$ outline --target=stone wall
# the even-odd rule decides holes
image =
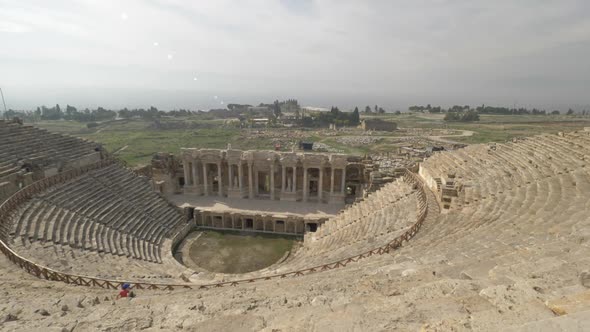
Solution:
[[[397,124],[393,122],[386,121],[379,119],[366,119],[361,121],[361,128],[367,131],[395,131],[397,128]]]
[[[242,231],[265,233],[276,233],[288,235],[297,235],[301,236],[307,232],[315,232],[319,226],[325,222],[327,218],[321,218],[313,219],[300,216],[271,214],[267,213],[223,212],[194,209],[194,219],[198,227],[203,228]]]

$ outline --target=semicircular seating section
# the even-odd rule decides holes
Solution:
[[[426,160],[421,166],[420,173],[432,189],[441,196],[440,183],[451,179],[454,186],[458,191],[458,198],[454,200],[453,204],[460,208],[483,199],[501,194],[507,189],[524,185],[529,185],[537,181],[576,170],[584,168],[588,154],[588,132],[557,135],[542,135],[526,138],[503,144],[497,143],[485,145],[473,145],[452,153],[440,153]]]
[[[315,233],[308,233],[305,238],[302,247],[284,261],[262,270],[240,276],[241,277],[257,277],[306,269],[347,259],[386,245],[415,225],[418,220],[420,212],[425,210],[425,200],[422,189],[403,177],[393,182],[387,184],[361,201],[356,202],[322,224]]]
[[[96,143],[73,137],[49,132],[43,129],[0,120],[0,202],[5,200],[13,193],[19,189],[19,183],[23,185],[23,176],[28,173],[33,175],[24,186],[47,175],[42,172],[57,172],[62,169],[79,167],[87,163],[96,162],[101,159],[101,147]],[[33,165],[37,170],[30,169]]]
[[[453,173],[456,187],[460,189],[453,205],[432,224],[425,225],[411,243],[397,251],[396,259],[411,262],[408,266],[426,271],[404,279],[405,284],[418,281],[422,289],[441,287],[441,278],[445,278],[456,287],[463,282],[470,283],[475,292],[469,316],[481,324],[495,324],[494,320],[501,318],[507,325],[553,317],[554,313],[550,310],[552,303],[568,304],[568,312],[590,305],[590,301],[578,302],[588,290],[580,285],[579,277],[590,265],[590,199],[590,169],[586,166],[590,157],[590,132],[575,132],[558,135],[541,135],[503,144],[475,145],[457,151],[437,153],[421,165],[420,174],[426,175],[425,180],[436,190],[436,182],[431,177],[444,177]],[[484,329],[485,325],[471,325],[474,330]],[[450,295],[447,303],[459,299]],[[436,271],[436,278],[429,274]],[[431,283],[424,280],[433,279]]]
[[[151,190],[149,181],[117,164],[113,164],[93,170],[64,183],[56,185],[35,195],[20,207],[18,213],[13,214],[10,245],[16,252],[40,264],[59,271],[82,275],[90,275],[108,279],[142,277],[169,278],[183,271],[171,255],[170,243],[166,242],[186,223],[179,209]]]

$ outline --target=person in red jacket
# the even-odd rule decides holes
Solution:
[[[134,297],[134,295],[132,291],[130,291],[131,288],[129,283],[124,283],[123,285],[122,283],[121,289],[119,293],[116,298],[117,299],[130,297]]]

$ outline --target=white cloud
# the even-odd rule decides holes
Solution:
[[[30,31],[30,27],[29,27],[25,25],[14,22],[6,21],[0,21],[0,32],[11,33],[21,33],[25,32]]]
[[[512,1],[385,1],[324,0],[308,1],[224,0],[191,2],[176,0],[127,1],[124,8],[115,0],[71,2],[57,0],[49,2],[39,1],[0,2],[0,36],[5,46],[0,49],[0,70],[3,81],[18,82],[19,86],[51,84],[66,87],[86,86],[149,89],[154,88],[185,89],[187,73],[199,73],[199,79],[207,82],[206,88],[229,97],[238,92],[251,95],[270,94],[302,98],[314,95],[357,95],[359,100],[380,97],[393,103],[402,98],[437,98],[443,94],[462,103],[461,98],[483,99],[495,95],[488,82],[494,82],[502,75],[508,80],[516,69],[521,68],[527,57],[546,58],[548,68],[563,62],[563,55],[555,56],[552,50],[574,44],[584,45],[590,41],[590,20],[586,14],[590,7],[585,1],[548,1],[540,5],[534,0]],[[528,94],[531,99],[544,96],[532,82],[528,81],[511,87]],[[547,70],[548,74],[563,80],[573,79],[569,70],[561,74]],[[580,59],[588,57],[588,46],[576,48]],[[40,76],[52,77],[46,83]],[[3,74],[15,72],[14,78]],[[582,73],[588,74],[588,68],[582,68]]]

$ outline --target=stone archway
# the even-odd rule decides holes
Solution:
[[[295,222],[293,221],[288,221],[286,225],[286,229],[285,232],[288,233],[295,233]]]
[[[243,221],[241,217],[236,217],[238,218],[235,218],[234,224],[234,228],[237,229],[243,229]]]
[[[285,231],[285,221],[283,220],[276,220],[275,223],[275,232],[284,233]]]
[[[274,231],[274,224],[272,220],[268,220],[264,221],[264,231],[270,231],[270,232]]]
[[[254,230],[261,231],[264,229],[264,222],[262,220],[258,219],[257,218],[254,222]]]
[[[223,222],[223,227],[226,228],[232,228],[232,217],[230,216],[225,216]]]

